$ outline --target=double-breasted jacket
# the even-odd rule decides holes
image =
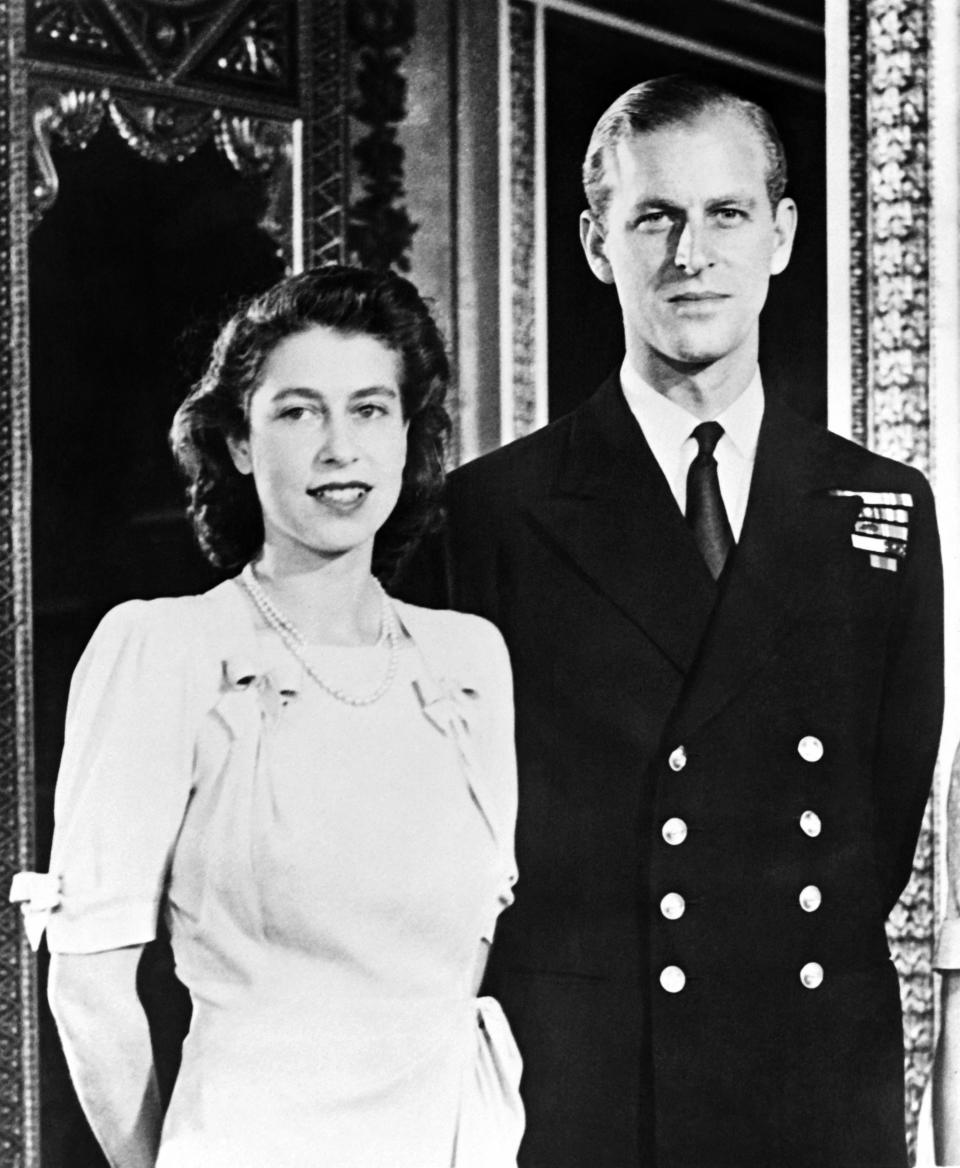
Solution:
[[[450,477],[446,530],[409,576],[408,595],[490,617],[506,636],[515,675],[519,788],[517,901],[499,925],[486,980],[513,1024],[525,1065],[522,1087],[528,1122],[522,1168],[904,1168],[901,1000],[883,926],[908,878],[934,764],[942,713],[942,584],[932,493],[922,475],[816,427],[767,398],[743,532],[721,584],[714,583],[615,378],[578,410],[537,433],[465,466]]]

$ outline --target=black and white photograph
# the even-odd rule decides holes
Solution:
[[[0,0],[0,904],[0,1168],[960,1168],[960,6],[949,0]]]

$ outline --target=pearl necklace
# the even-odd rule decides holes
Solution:
[[[372,705],[387,692],[396,675],[399,659],[399,634],[389,599],[379,582],[375,581],[380,595],[381,611],[379,635],[375,647],[386,641],[389,651],[386,673],[376,687],[368,693],[360,695],[351,694],[329,683],[319,675],[305,654],[307,642],[296,626],[277,609],[255,576],[252,564],[248,563],[241,572],[239,579],[261,614],[278,635],[288,650],[293,655],[316,684],[332,697],[345,704],[356,707]]]

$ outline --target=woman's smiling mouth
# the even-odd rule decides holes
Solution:
[[[335,482],[308,489],[307,493],[313,498],[327,506],[339,510],[351,510],[363,502],[372,489],[370,484],[357,481]]]

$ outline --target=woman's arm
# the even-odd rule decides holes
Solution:
[[[960,1165],[960,970],[942,970],[942,1020],[941,1033],[934,1066],[933,1097],[935,1143],[937,1165],[954,1167]]]
[[[92,1129],[114,1168],[152,1168],[156,1160],[162,1117],[147,1020],[136,993],[136,976],[143,945],[86,954],[51,954],[48,995],[77,1095]]]

